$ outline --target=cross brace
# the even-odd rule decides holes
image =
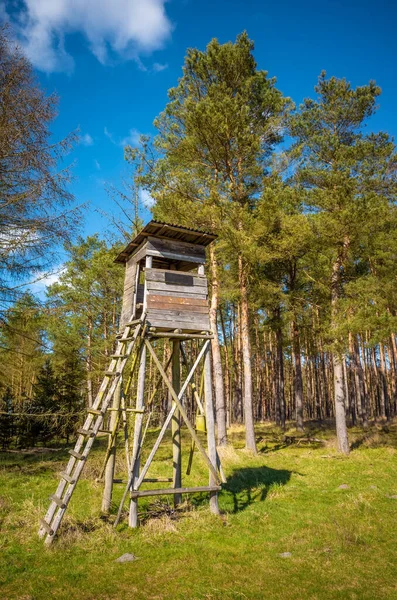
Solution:
[[[129,491],[131,498],[171,493],[176,494],[206,491],[215,494],[220,488],[219,483],[226,480],[216,458],[210,459],[189,419],[181,401],[188,385],[192,385],[191,380],[201,360],[208,353],[211,336],[199,336],[204,340],[204,344],[179,393],[176,392],[166,373],[171,357],[164,369],[161,364],[150,341],[143,314],[141,320],[128,322],[124,331],[119,337],[115,354],[111,356],[111,361],[93,405],[89,409],[84,425],[78,430],[79,435],[66,468],[62,474],[55,494],[50,498],[51,502],[45,517],[41,522],[39,533],[40,537],[45,537],[46,546],[51,544],[56,535],[84,467],[87,458],[97,436],[103,429],[104,416],[112,409],[110,405],[117,387],[120,383],[125,366],[134,349],[138,351],[134,357],[126,387],[126,392],[130,387],[138,356],[143,347],[149,352],[159,372],[154,390],[147,404],[147,409],[151,406],[157,389],[163,380],[173,400],[172,407],[146,462],[137,479],[134,475],[136,461],[140,459],[140,453],[150,419],[150,412],[143,435],[135,449],[134,455],[129,459],[126,411],[137,413],[138,419],[145,409],[133,409],[125,407],[123,394],[118,417],[110,434],[109,449],[114,442],[116,431],[122,414],[126,440],[126,452],[129,477],[127,483],[115,522],[115,527],[120,519],[125,500]],[[208,467],[211,475],[210,485],[186,488],[178,487],[162,490],[139,490],[142,483],[146,481],[145,476],[169,425],[177,410],[181,416],[192,438]],[[202,413],[203,408],[195,390],[196,400]],[[184,361],[187,367],[186,356],[182,353]],[[110,456],[107,450],[106,457]]]

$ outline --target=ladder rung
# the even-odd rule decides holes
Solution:
[[[71,476],[69,475],[65,472],[61,472],[61,477],[65,480],[70,484],[74,484],[76,480]]]
[[[110,356],[113,360],[114,359],[124,358],[128,357],[128,354],[114,354]]]
[[[51,494],[50,499],[62,509],[66,508],[66,505],[62,499],[55,495],[52,495]]]
[[[145,409],[127,408],[126,409],[122,409],[126,412],[130,412],[134,413],[143,414],[145,413]]]
[[[116,371],[112,371],[110,370],[105,372],[105,376],[118,376],[122,373]]]
[[[131,321],[125,325],[125,329],[124,330],[117,333],[116,335],[116,339],[120,339],[124,334],[127,327],[129,328],[133,326],[137,326],[141,321],[141,319],[138,319],[134,321]]]
[[[120,339],[118,340],[122,343],[133,340],[134,338],[135,340],[134,336],[128,336],[128,337]]]
[[[43,519],[41,519],[40,522],[41,525],[48,535],[53,536],[54,534],[54,532],[50,525]]]
[[[77,452],[73,450],[69,450],[69,454],[75,458],[79,460],[85,460],[86,457],[84,455]]]
[[[85,428],[79,428],[77,431],[80,435],[92,437],[95,437],[96,434],[95,433],[93,430],[83,429]]]
[[[99,429],[98,432],[99,433],[111,434],[112,432],[112,431],[104,429]]]
[[[94,415],[100,415],[104,416],[104,414],[101,410],[90,408],[86,410],[88,411],[87,412]]]

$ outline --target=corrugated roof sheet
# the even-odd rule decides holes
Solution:
[[[145,240],[149,236],[167,238],[204,246],[209,245],[213,240],[217,238],[216,234],[169,223],[152,220],[148,223],[145,226],[140,232],[126,247],[116,258],[114,262],[125,263],[129,257]]]

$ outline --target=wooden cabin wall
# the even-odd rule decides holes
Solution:
[[[195,274],[182,273],[175,271],[169,271],[157,269],[146,269],[147,303],[147,318],[151,325],[160,328],[205,331],[210,330],[209,319],[209,312],[207,296],[208,292],[208,286],[206,277]]]
[[[123,301],[121,314],[120,321],[120,332],[124,329],[126,324],[130,319],[132,314],[134,302],[135,287],[136,283],[136,277],[137,263],[135,262],[135,258],[130,258],[126,263],[126,267],[124,284]]]

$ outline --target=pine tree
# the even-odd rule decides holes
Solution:
[[[307,99],[290,121],[290,130],[296,141],[290,154],[300,160],[295,176],[295,183],[307,189],[307,205],[318,240],[317,251],[323,260],[329,293],[329,314],[330,324],[329,335],[332,340],[334,381],[335,414],[339,448],[348,455],[349,447],[345,414],[345,391],[343,371],[343,356],[347,346],[347,338],[343,331],[345,313],[343,302],[347,277],[357,276],[357,263],[363,260],[362,242],[369,238],[383,226],[385,212],[390,201],[395,197],[396,187],[395,177],[396,163],[394,144],[385,133],[363,133],[364,122],[376,111],[376,101],[381,89],[373,82],[354,90],[346,80],[333,77],[328,80],[322,72],[315,90],[319,97],[315,100]]]
[[[105,242],[94,236],[90,236],[86,239],[79,239],[76,244],[67,246],[69,257],[59,281],[48,288],[49,307],[52,315],[48,325],[50,338],[54,345],[55,352],[64,362],[67,355],[64,350],[67,345],[71,352],[69,358],[72,363],[77,352],[85,369],[87,406],[91,406],[95,393],[109,356],[112,352],[118,325],[119,312],[121,304],[123,272],[113,261],[119,250],[118,247],[108,248]]]
[[[275,85],[275,79],[269,78],[266,72],[258,70],[253,55],[253,44],[245,32],[232,43],[221,44],[215,39],[210,42],[204,52],[194,49],[188,50],[182,76],[177,87],[169,91],[170,100],[164,111],[155,122],[158,132],[154,145],[156,156],[144,180],[157,202],[154,215],[173,215],[182,222],[210,227],[219,233],[231,262],[236,262],[241,314],[241,330],[244,384],[244,415],[246,427],[246,448],[256,451],[253,417],[251,346],[250,340],[251,322],[249,302],[250,288],[250,270],[243,251],[249,237],[250,216],[263,182],[263,174],[273,147],[280,139],[282,121],[287,102]],[[211,269],[217,281],[216,262],[212,256]],[[225,400],[216,395],[217,406]],[[135,161],[137,154],[130,154],[130,158]]]

